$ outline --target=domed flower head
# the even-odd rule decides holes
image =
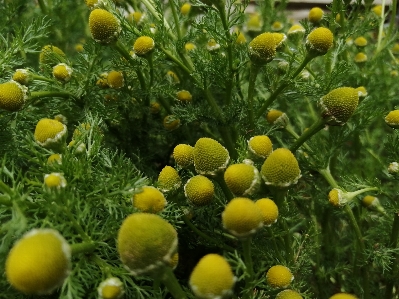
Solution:
[[[270,155],[273,150],[273,146],[271,141],[269,137],[265,135],[260,135],[256,136],[252,136],[248,142],[248,148],[251,153],[257,157],[262,158],[266,158]]]
[[[323,10],[319,7],[313,7],[309,12],[308,16],[308,20],[312,23],[316,24],[320,22],[322,19],[324,14]]]
[[[382,5],[377,5],[373,7],[372,10],[378,17],[382,17]]]
[[[57,150],[61,150],[64,145],[65,145],[65,141],[67,136],[67,127],[59,121],[45,118],[46,119],[42,119],[37,123],[34,134],[35,141],[42,147]]]
[[[193,43],[189,42],[185,44],[185,50],[188,52],[192,51],[196,49],[196,45]]]
[[[51,45],[47,45],[42,48],[42,49],[39,55],[39,60],[40,64],[47,64],[54,65],[60,62],[64,62],[64,61],[66,57],[65,53],[59,48],[55,46]]]
[[[69,81],[70,81],[72,74],[73,71],[71,67],[64,63],[60,63],[53,67],[53,76],[59,81],[65,83]]]
[[[213,139],[209,138],[199,138],[194,147],[194,164],[196,172],[200,174],[207,175],[216,175],[217,172],[226,168],[227,164],[229,163],[230,157],[227,149],[223,147],[220,143]]]
[[[290,269],[282,265],[276,265],[274,266],[273,266],[267,271],[266,276],[267,283],[272,287],[275,288],[287,288],[294,278],[293,274],[291,273]]]
[[[139,25],[144,22],[142,21],[145,19],[145,15],[141,12],[139,11],[135,11],[128,16],[128,20],[131,22],[136,23],[134,24]]]
[[[340,189],[336,188],[334,188],[329,192],[328,197],[328,199],[331,204],[337,207],[345,205],[347,202],[347,198],[343,195],[345,195],[345,192]]]
[[[188,16],[191,10],[191,4],[189,3],[185,3],[180,7],[180,11],[183,16]]]
[[[378,198],[374,196],[368,195],[364,197],[363,196],[362,202],[363,206],[371,210],[375,210],[384,213],[385,211],[380,202]]]
[[[157,102],[152,102],[150,105],[150,113],[153,114],[158,114],[160,112],[161,108],[160,104]]]
[[[134,41],[133,49],[134,53],[138,56],[144,56],[148,54],[153,50],[155,46],[155,42],[154,41],[151,37],[147,36],[142,36],[138,38],[137,38],[135,42]]]
[[[52,189],[58,189],[65,188],[67,184],[67,183],[64,177],[61,173],[53,173],[49,174],[46,174],[44,177],[44,183],[47,188]]]
[[[368,59],[367,55],[363,52],[360,52],[355,55],[354,60],[357,64],[361,64],[361,65],[365,63]]]
[[[201,259],[197,264],[190,275],[189,282],[190,287],[194,293],[198,298],[205,299],[226,298],[231,296],[234,284],[236,279],[235,278],[231,268],[227,261],[222,256],[215,254],[208,254],[201,258]]]
[[[162,192],[154,187],[150,186],[144,186],[141,188],[141,192],[135,193],[132,198],[133,206],[140,211],[146,213],[158,213],[162,211],[166,206],[167,202]]]
[[[274,109],[270,109],[266,115],[266,119],[269,124],[278,125],[283,128],[286,127],[289,121],[288,116],[283,112],[279,110]]]
[[[197,207],[208,205],[213,200],[215,191],[214,190],[214,185],[211,180],[206,177],[201,175],[198,175],[193,177],[188,180],[184,187],[184,192],[188,202],[194,206],[199,206]]]
[[[163,123],[163,125],[165,129],[171,131],[177,129],[180,125],[180,119],[178,118],[174,115],[168,115],[164,118]]]
[[[159,174],[158,179],[158,186],[161,191],[166,192],[179,188],[181,184],[181,179],[178,173],[173,167],[169,166],[165,166],[161,171]]]
[[[290,27],[287,33],[287,34],[289,38],[294,35],[303,35],[305,33],[305,29],[302,25],[298,24],[295,24]]]
[[[97,8],[91,11],[89,18],[89,26],[93,39],[97,42],[101,44],[108,44],[117,40],[118,37],[121,30],[120,22],[114,15],[106,10]]]
[[[392,112],[391,110],[385,118],[385,121],[387,125],[393,128],[399,128],[399,110],[393,110]]]
[[[119,278],[115,277],[111,277],[101,282],[97,289],[99,298],[102,299],[117,299],[122,298],[122,297],[124,293],[123,284],[121,280]]]
[[[251,60],[254,64],[262,65],[267,63],[273,60],[276,54],[278,48],[282,45],[286,38],[285,34],[279,33],[273,33],[267,32],[259,35],[252,40],[249,44],[248,52]]]
[[[179,102],[184,103],[190,103],[192,100],[192,96],[190,92],[185,90],[181,90],[176,93],[177,99]]]
[[[12,79],[17,82],[23,85],[27,85],[33,80],[32,75],[28,69],[17,69],[14,73]]]
[[[307,49],[310,54],[314,56],[318,56],[326,54],[333,44],[333,33],[327,28],[323,27],[319,27],[310,32],[308,36],[307,35],[306,43]]]
[[[173,226],[159,216],[154,214],[140,213],[135,213],[127,217],[123,222],[119,231],[117,241],[117,248],[122,262],[125,266],[133,275],[150,274],[154,274],[162,267],[169,264],[173,256],[177,250],[178,239],[177,238],[177,233]]]
[[[268,198],[264,198],[257,200],[255,203],[259,209],[261,213],[263,219],[263,223],[265,226],[269,226],[276,222],[279,214],[278,208],[274,201]]]
[[[231,200],[226,206],[222,214],[222,222],[225,229],[235,236],[239,238],[245,238],[254,234],[259,229],[263,226],[263,221],[261,213],[259,209],[255,203],[251,200],[247,198],[238,197]]]
[[[367,44],[367,39],[362,36],[359,37],[354,40],[354,44],[358,47],[365,47]]]
[[[14,245],[8,255],[6,261],[5,270],[7,279],[12,286],[23,293],[39,295],[51,294],[55,289],[62,285],[65,279],[69,275],[71,264],[71,250],[69,245],[63,237],[56,231],[52,229],[33,229],[27,233],[19,240]]]
[[[256,192],[260,184],[260,178],[259,171],[252,165],[241,163],[243,164],[234,164],[229,166],[226,170],[224,174],[224,179],[228,187],[232,193],[236,196],[244,196],[251,195]]]
[[[334,295],[329,298],[330,299],[357,299],[359,298],[351,294],[345,293],[338,293]]]
[[[261,31],[263,24],[262,18],[261,17],[259,13],[255,12],[250,15],[245,27],[247,31],[257,32]]]
[[[194,160],[194,147],[191,146],[186,144],[179,144],[174,148],[173,152],[173,156],[177,165],[180,167],[184,168],[189,166],[193,164]]]
[[[51,165],[56,163],[58,164],[62,164],[62,155],[58,154],[53,154],[48,157],[47,164]]]
[[[14,112],[20,110],[23,106],[28,97],[27,92],[28,94],[28,88],[13,80],[0,84],[0,108],[6,110],[10,112]]]
[[[358,92],[354,88],[348,87],[342,87],[334,89],[320,99],[319,104],[321,111],[322,116],[325,120],[327,124],[335,126],[344,125],[349,119],[357,107],[359,100]]]
[[[113,70],[108,73],[106,81],[107,81],[107,85],[111,88],[118,89],[123,87],[124,85],[124,77],[122,72]]]
[[[278,187],[288,187],[292,185],[297,183],[299,178],[301,177],[301,172],[297,160],[290,150],[283,148],[279,148],[272,152],[265,161],[261,169],[261,173],[262,177],[267,185]]]
[[[275,299],[303,299],[303,297],[297,292],[293,290],[287,289],[288,290],[284,290],[278,293]]]
[[[280,21],[276,21],[272,23],[271,28],[274,31],[281,31],[284,27],[284,26]]]

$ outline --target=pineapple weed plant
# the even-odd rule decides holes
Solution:
[[[3,0],[1,5],[0,170],[1,298],[276,298],[280,299],[319,298],[398,298],[398,258],[399,210],[397,185],[399,174],[399,113],[397,109],[399,47],[395,22],[397,0],[390,6],[376,5],[371,1],[334,0],[324,11],[317,7],[310,10],[308,18],[296,24],[286,14],[287,1],[257,1],[251,5],[246,1],[215,0],[189,1],[126,0],[14,1]]]

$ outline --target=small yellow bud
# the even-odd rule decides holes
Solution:
[[[264,198],[257,200],[255,203],[259,209],[261,213],[263,220],[263,224],[266,226],[270,226],[277,221],[278,216],[279,214],[278,207],[273,200],[272,200],[268,198]]]
[[[122,72],[113,70],[109,72],[106,81],[107,81],[107,85],[111,88],[118,89],[123,87],[124,85],[124,77]]]
[[[294,36],[303,36],[305,32],[305,28],[301,25],[300,24],[296,24],[292,26],[291,26],[287,33],[287,36],[290,38]]]
[[[282,265],[276,265],[274,266],[273,266],[267,271],[266,276],[267,283],[272,287],[275,288],[285,288],[289,286],[292,281],[293,281],[294,277],[291,272],[290,269]]]
[[[184,144],[180,144],[175,147],[173,152],[173,156],[177,165],[183,168],[192,165],[194,161],[194,147]]]
[[[251,153],[256,156],[262,158],[266,158],[270,155],[273,150],[273,146],[271,141],[269,137],[265,135],[259,135],[257,136],[251,137],[249,141],[248,142],[248,148]]]
[[[158,185],[161,191],[166,192],[179,188],[181,184],[181,179],[178,173],[173,167],[169,166],[165,166],[161,171],[159,174],[158,179]]]
[[[284,26],[281,22],[277,21],[276,21],[272,23],[271,28],[274,31],[281,31],[284,27]]]
[[[189,179],[184,187],[185,195],[189,203],[193,205],[198,207],[207,205],[213,200],[215,191],[214,190],[214,186],[211,180],[206,177],[201,175],[197,175]]]
[[[138,56],[145,56],[145,55],[150,53],[154,48],[155,47],[155,43],[153,39],[151,37],[145,36],[141,36],[134,42],[133,49],[134,53]]]
[[[329,299],[357,299],[359,298],[355,296],[347,293],[340,293],[336,294],[330,297]]]
[[[212,52],[216,51],[220,49],[220,44],[215,41],[214,39],[210,39],[210,41],[209,39],[206,45],[207,50],[210,52]]]
[[[67,184],[65,179],[63,175],[60,173],[53,173],[49,174],[46,174],[44,177],[44,183],[47,188],[52,189],[58,189],[65,188]]]
[[[49,165],[57,163],[58,164],[62,164],[62,155],[58,154],[53,154],[51,155],[50,155],[47,161],[47,165],[48,163]]]
[[[165,129],[171,131],[177,129],[180,125],[180,119],[173,115],[169,115],[165,117],[163,121],[163,125]]]
[[[133,205],[135,208],[144,213],[158,213],[162,211],[166,206],[167,202],[162,192],[155,188],[151,186],[143,186],[140,192],[134,194],[132,199]]]
[[[45,119],[42,119],[37,123],[34,134],[35,141],[41,146],[45,148],[49,148],[51,149],[58,150],[64,145],[67,135],[67,127],[59,121],[51,119]]]
[[[359,64],[362,64],[368,60],[368,58],[366,54],[362,52],[360,52],[356,54],[354,58],[354,61]]]
[[[161,109],[161,105],[157,102],[152,102],[150,105],[150,113],[153,114],[157,114],[159,113]]]
[[[293,290],[287,289],[288,290],[284,290],[278,293],[275,299],[303,299],[303,297],[297,292]]]
[[[108,44],[117,40],[118,37],[121,30],[120,22],[113,14],[103,9],[95,9],[90,13],[89,20],[89,25],[90,31],[94,40],[101,44]]]
[[[237,35],[235,42],[237,45],[241,45],[246,43],[247,42],[246,39],[245,34],[244,36],[243,32],[239,31],[238,30]]]
[[[252,13],[254,14],[251,14],[246,24],[246,30],[248,31],[252,31],[256,32],[261,31],[263,23],[261,18],[260,14],[256,13]]]
[[[122,298],[123,294],[124,294],[123,285],[122,281],[119,278],[115,277],[111,277],[101,282],[97,289],[99,298],[102,299],[117,299]]]
[[[192,96],[190,92],[185,90],[181,90],[179,91],[178,91],[176,95],[177,95],[177,99],[182,103],[190,103],[192,100]]]
[[[377,5],[373,7],[372,10],[377,16],[382,17],[382,5]]]
[[[53,67],[53,76],[58,80],[64,83],[70,81],[72,74],[73,71],[71,67],[64,63],[60,63]]]
[[[12,79],[20,84],[24,85],[28,85],[33,79],[32,80],[32,76],[28,69],[17,69],[14,73]]]
[[[185,3],[181,6],[180,11],[183,16],[188,16],[191,10],[191,4],[187,3]]]
[[[393,110],[392,112],[391,110],[385,118],[385,121],[387,125],[393,128],[399,128],[399,110]]]
[[[324,13],[322,9],[318,7],[313,7],[309,12],[308,16],[308,20],[312,23],[318,23],[322,20]]]
[[[196,49],[196,45],[190,42],[189,42],[185,44],[185,49],[188,53],[189,52]]]
[[[361,37],[359,37],[354,40],[354,44],[358,47],[364,47],[368,44],[367,43],[366,37],[365,39],[362,35]]]
[[[20,110],[23,106],[28,97],[27,92],[28,94],[28,88],[13,80],[0,84],[0,108],[6,110],[10,112],[14,112]]]
[[[172,71],[168,71],[166,75],[168,80],[169,80],[171,84],[172,83],[176,84],[180,83],[180,80],[176,73]]]

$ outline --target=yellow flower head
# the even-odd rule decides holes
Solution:
[[[20,110],[23,106],[28,97],[27,92],[28,94],[28,88],[13,80],[0,84],[0,108],[8,111],[13,112]]]
[[[355,296],[347,293],[340,293],[336,294],[330,297],[329,299],[357,299],[359,298]]]
[[[254,14],[251,14],[246,24],[246,30],[249,31],[261,31],[263,23],[260,14],[256,13],[252,13]]]
[[[64,63],[60,63],[53,67],[53,76],[58,80],[64,83],[68,82],[71,78],[72,74],[73,71],[71,67]]]
[[[344,125],[349,119],[357,107],[359,100],[358,92],[354,88],[348,87],[342,87],[334,89],[320,99],[319,104],[321,111],[322,116],[326,121],[327,124],[332,125]]]
[[[279,33],[273,33],[267,32],[259,35],[252,40],[249,44],[248,52],[250,58],[253,63],[262,65],[267,63],[273,60],[276,54],[278,48],[282,45],[286,38],[285,34]]]
[[[176,95],[177,95],[177,99],[182,103],[190,103],[192,100],[192,96],[190,92],[185,90],[181,90],[179,91],[178,91]]]
[[[45,148],[55,149],[56,150],[63,146],[65,142],[67,135],[67,127],[59,121],[45,118],[46,119],[42,119],[37,123],[34,134],[35,141],[41,146]]]
[[[237,45],[241,45],[246,44],[247,41],[245,36],[242,31],[238,31],[236,32],[237,36],[235,42]]]
[[[368,59],[367,55],[363,52],[360,52],[355,55],[354,60],[356,63],[361,64],[367,61]]]
[[[274,201],[268,198],[264,198],[257,200],[255,203],[259,209],[261,213],[263,219],[263,223],[265,226],[269,226],[276,222],[279,214],[278,208]]]
[[[283,148],[279,148],[272,152],[265,161],[261,169],[261,173],[262,177],[267,185],[278,187],[288,187],[292,185],[297,183],[299,178],[301,177],[301,172],[297,160],[290,150]]]
[[[167,202],[162,192],[155,188],[151,186],[144,186],[141,188],[141,192],[134,194],[132,199],[133,205],[135,208],[144,213],[158,213],[162,211],[166,206]]]
[[[282,125],[280,126],[285,127],[288,123],[288,119],[287,115],[283,112],[275,109],[270,109],[266,115],[266,119],[269,124],[278,125]]]
[[[149,53],[153,50],[155,46],[155,42],[154,41],[151,37],[147,36],[142,36],[138,38],[137,38],[133,45],[133,49],[134,53],[138,56],[143,56]]]
[[[191,4],[187,3],[185,3],[181,6],[180,11],[183,16],[188,16],[191,10]]]
[[[51,45],[47,45],[42,48],[42,49],[39,55],[39,62],[42,64],[55,64],[59,62],[63,62],[65,60],[66,56],[64,52],[59,48],[55,46]]]
[[[189,166],[193,164],[194,160],[194,149],[192,146],[184,144],[179,144],[174,148],[173,155],[173,156],[177,165],[184,168]]]
[[[354,44],[358,47],[365,47],[367,44],[367,39],[362,36],[359,37],[354,40]]]
[[[210,52],[212,52],[220,49],[220,44],[215,41],[217,40],[213,39],[209,39],[206,45],[207,50]]]
[[[267,283],[272,287],[275,288],[287,288],[294,278],[293,274],[291,273],[290,269],[282,265],[276,265],[274,266],[273,266],[267,271],[266,276]]]
[[[391,49],[392,53],[396,55],[399,54],[399,43],[395,43],[393,47]]]
[[[308,16],[308,20],[312,23],[319,23],[322,19],[324,14],[323,10],[319,7],[313,7],[309,12]]]
[[[28,85],[33,79],[31,74],[29,70],[27,69],[17,69],[14,73],[12,79],[17,82],[23,85]]]
[[[185,44],[185,49],[188,53],[189,52],[196,49],[196,45],[193,43],[189,42]]]
[[[276,21],[272,23],[271,28],[274,31],[278,31],[282,30],[284,26],[281,22],[277,21]]]
[[[54,163],[61,164],[62,162],[62,155],[58,154],[54,154],[50,155],[47,161],[47,164],[56,164]]]
[[[256,192],[260,184],[260,178],[259,171],[253,165],[245,164],[234,164],[229,166],[226,170],[224,174],[224,179],[228,187],[232,193],[236,196],[244,196],[251,195]]]
[[[377,5],[373,7],[372,10],[377,16],[382,17],[382,5]]]
[[[111,277],[101,282],[97,289],[98,293],[99,299],[117,299],[122,298],[122,297],[124,293],[123,285],[122,281],[119,278],[115,277]]]
[[[173,167],[169,166],[165,166],[161,171],[159,174],[158,179],[158,185],[160,189],[164,192],[165,192],[179,188],[181,184],[181,179],[178,173]]]
[[[355,89],[358,93],[359,98],[362,98],[367,96],[368,94],[368,93],[365,87],[364,86],[360,86]]]
[[[214,190],[214,186],[211,180],[206,177],[201,175],[197,175],[189,179],[184,187],[185,195],[189,203],[195,206],[204,206],[209,204],[213,200],[215,191]]]
[[[302,37],[305,33],[305,29],[302,25],[298,24],[294,24],[296,25],[291,26],[287,33],[288,38],[293,38]]]
[[[368,195],[364,197],[363,196],[362,203],[365,207],[370,209],[372,210],[374,209],[379,211],[382,212],[384,211],[384,208],[382,207],[380,202],[378,198],[374,196],[372,196]]]
[[[236,197],[229,202],[226,206],[222,214],[222,222],[225,229],[235,236],[239,238],[244,238],[249,236],[255,233],[259,229],[263,226],[263,221],[261,213],[258,207],[251,199],[240,197]]]
[[[177,249],[178,240],[176,231],[172,225],[158,215],[145,213],[136,213],[130,215],[124,220],[118,233],[117,244],[117,248],[122,262],[132,275],[152,274],[156,273],[163,266],[170,264],[171,260]]]
[[[177,129],[180,125],[180,119],[178,118],[174,115],[168,115],[164,118],[163,123],[163,125],[165,129],[171,131]]]
[[[252,154],[258,157],[262,158],[266,158],[270,155],[273,150],[273,146],[271,141],[269,137],[265,135],[260,135],[256,136],[252,136],[248,142],[248,148]]]
[[[107,85],[111,88],[118,89],[123,87],[124,85],[124,77],[122,72],[113,70],[109,72],[106,81],[107,79]]]
[[[144,14],[143,13],[139,11],[136,11],[132,13],[128,16],[129,21],[133,22],[137,25],[139,25],[143,22],[144,18]]]
[[[326,54],[333,44],[333,33],[327,28],[323,27],[319,27],[310,32],[306,40],[306,45],[309,52],[313,55],[317,56]]]
[[[278,293],[275,299],[303,299],[303,297],[297,292],[293,290],[287,289],[288,290],[284,290]]]
[[[346,194],[342,190],[337,188],[333,188],[329,193],[328,195],[328,199],[330,203],[334,206],[339,207],[345,205],[347,202],[347,198],[343,195]]]
[[[34,229],[23,235],[21,239],[16,242],[9,253],[6,261],[5,270],[7,279],[12,286],[18,290],[26,294],[35,294],[39,295],[50,294],[64,282],[65,278],[69,275],[71,264],[71,250],[69,245],[63,237],[56,231],[52,229]]]
[[[219,171],[225,169],[230,159],[227,149],[223,147],[220,143],[213,139],[209,138],[199,138],[194,147],[194,164],[196,172],[200,174],[209,175],[215,175]]]
[[[203,299],[227,298],[231,296],[233,287],[236,279],[235,278],[231,268],[227,261],[222,256],[215,254],[206,254],[197,264],[190,275],[189,284],[192,290],[197,297]]]
[[[168,71],[166,75],[168,80],[172,83],[176,84],[180,83],[180,80],[176,73],[172,71]]]
[[[153,114],[157,114],[159,113],[161,109],[161,105],[157,102],[152,102],[150,105],[150,113]]]
[[[58,189],[65,188],[67,184],[67,183],[64,177],[61,173],[53,173],[49,174],[46,174],[44,177],[44,183],[47,188],[52,189]]]
[[[118,37],[121,30],[120,22],[113,14],[103,9],[98,8],[91,11],[89,18],[89,26],[93,39],[97,42],[101,44],[108,44],[117,40]]]
[[[399,110],[393,110],[392,112],[391,110],[385,118],[385,120],[386,124],[393,128],[399,128]]]
[[[75,43],[74,49],[78,52],[80,53],[84,51],[84,45],[81,43],[77,43],[76,45]]]

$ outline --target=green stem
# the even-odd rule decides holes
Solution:
[[[382,7],[381,12],[381,18],[379,26],[378,37],[377,43],[376,54],[380,52],[381,48],[382,39],[383,35],[383,31],[385,20],[385,0],[382,0],[381,7]],[[393,16],[394,19],[397,16]]]
[[[246,279],[247,283],[250,283],[252,281],[255,274],[254,272],[253,265],[252,257],[251,252],[251,247],[252,237],[248,237],[241,240],[243,248],[243,255],[246,268],[246,271],[248,275],[248,278]],[[248,286],[249,285],[245,286],[248,287]]]
[[[174,40],[176,40],[176,36],[172,33],[172,30],[166,19],[159,15],[154,6],[152,2],[151,1],[153,0],[141,0],[141,3],[143,3],[151,14],[161,23],[163,23],[170,38],[171,38]]]
[[[169,0],[170,5],[169,6],[171,9],[175,25],[175,29],[177,33],[178,40],[181,40],[182,38],[181,30],[180,28],[180,24],[176,10],[175,3],[175,1],[173,0]]]
[[[150,53],[148,57],[147,56],[148,65],[149,63],[150,75],[150,82],[148,88],[150,89],[152,87],[154,79],[154,72],[153,57],[153,53]]]
[[[225,126],[220,126],[219,129],[219,133],[220,133],[222,138],[229,153],[231,158],[234,160],[237,159],[238,155],[237,151],[235,147],[235,144],[232,137],[232,134],[229,128]]]
[[[65,207],[62,209],[65,214],[71,223],[74,229],[78,232],[80,236],[83,240],[88,242],[88,243],[92,242],[91,239],[86,233],[81,226],[76,220],[72,213],[71,213],[67,207]]]
[[[390,299],[392,298],[394,283],[396,281],[398,265],[398,255],[399,254],[395,253],[395,257],[396,257],[392,264],[392,266],[390,270],[388,275],[389,279],[386,286],[385,299]],[[395,211],[391,234],[390,241],[388,245],[389,248],[396,249],[397,247],[398,240],[399,234],[399,214]]]
[[[215,245],[219,246],[223,249],[227,251],[233,252],[235,249],[225,244],[221,244],[221,242],[200,231],[188,218],[185,214],[181,217],[185,224],[199,236]]]
[[[39,5],[41,10],[42,10],[43,14],[48,14],[48,11],[46,3],[45,4],[44,0],[38,0]]]
[[[280,262],[283,262],[283,259],[280,253],[280,250],[278,248],[275,236],[274,237],[273,229],[272,231],[271,227],[267,227],[267,231],[271,236],[272,242],[273,248],[274,246],[275,253],[277,257]]]
[[[32,100],[48,97],[61,97],[66,98],[70,97],[74,98],[74,95],[68,92],[56,91],[35,91],[30,93],[29,99]]]
[[[172,268],[165,266],[163,270],[162,276],[161,279],[162,283],[164,284],[175,299],[185,299],[187,298],[180,284],[176,278],[173,272]]]
[[[222,172],[218,172],[216,176],[214,178],[215,180],[218,184],[222,190],[224,195],[225,195],[226,199],[229,202],[232,198],[233,200],[234,196],[228,187],[224,179],[224,176]]]
[[[4,195],[0,195],[0,205],[2,205],[10,207],[12,206],[12,202],[9,197],[10,196]]]
[[[249,78],[248,91],[247,95],[248,99],[247,98],[248,106],[248,120],[250,129],[253,130],[255,126],[254,123],[254,111],[253,113],[254,105],[254,101],[253,99],[255,91],[255,83],[260,69],[260,65],[251,64]]]
[[[83,253],[90,253],[94,251],[96,249],[97,245],[96,243],[92,242],[83,242],[81,243],[73,244],[69,247],[71,247],[72,255]]]
[[[389,25],[387,35],[388,38],[390,38],[394,27],[395,25],[396,16],[397,12],[397,0],[393,0],[391,5],[392,9],[391,12],[391,16]]]
[[[0,191],[5,194],[9,194],[7,195],[12,196],[14,192],[13,192],[11,188],[4,183],[4,182],[0,180]]]
[[[291,151],[294,152],[305,142],[322,129],[324,128],[325,124],[323,119],[321,118],[319,118],[316,122],[301,135],[290,148]]]
[[[47,82],[52,83],[56,83],[56,81],[52,79],[46,77],[33,74],[29,75],[31,76],[33,80],[35,80]]]
[[[335,180],[331,174],[329,167],[325,168],[327,169],[319,169],[318,171],[326,180],[330,185],[333,188],[339,188],[339,186],[337,182]]]
[[[300,137],[294,130],[290,124],[289,124],[283,128],[286,130],[287,134],[288,133],[296,139],[299,139]],[[303,145],[307,151],[311,152],[311,148],[305,143]]]
[[[191,73],[190,69],[188,69],[186,65],[185,65],[171,53],[167,50],[161,46],[158,46],[158,47],[167,57],[168,58],[177,65],[185,72],[191,77]]]

